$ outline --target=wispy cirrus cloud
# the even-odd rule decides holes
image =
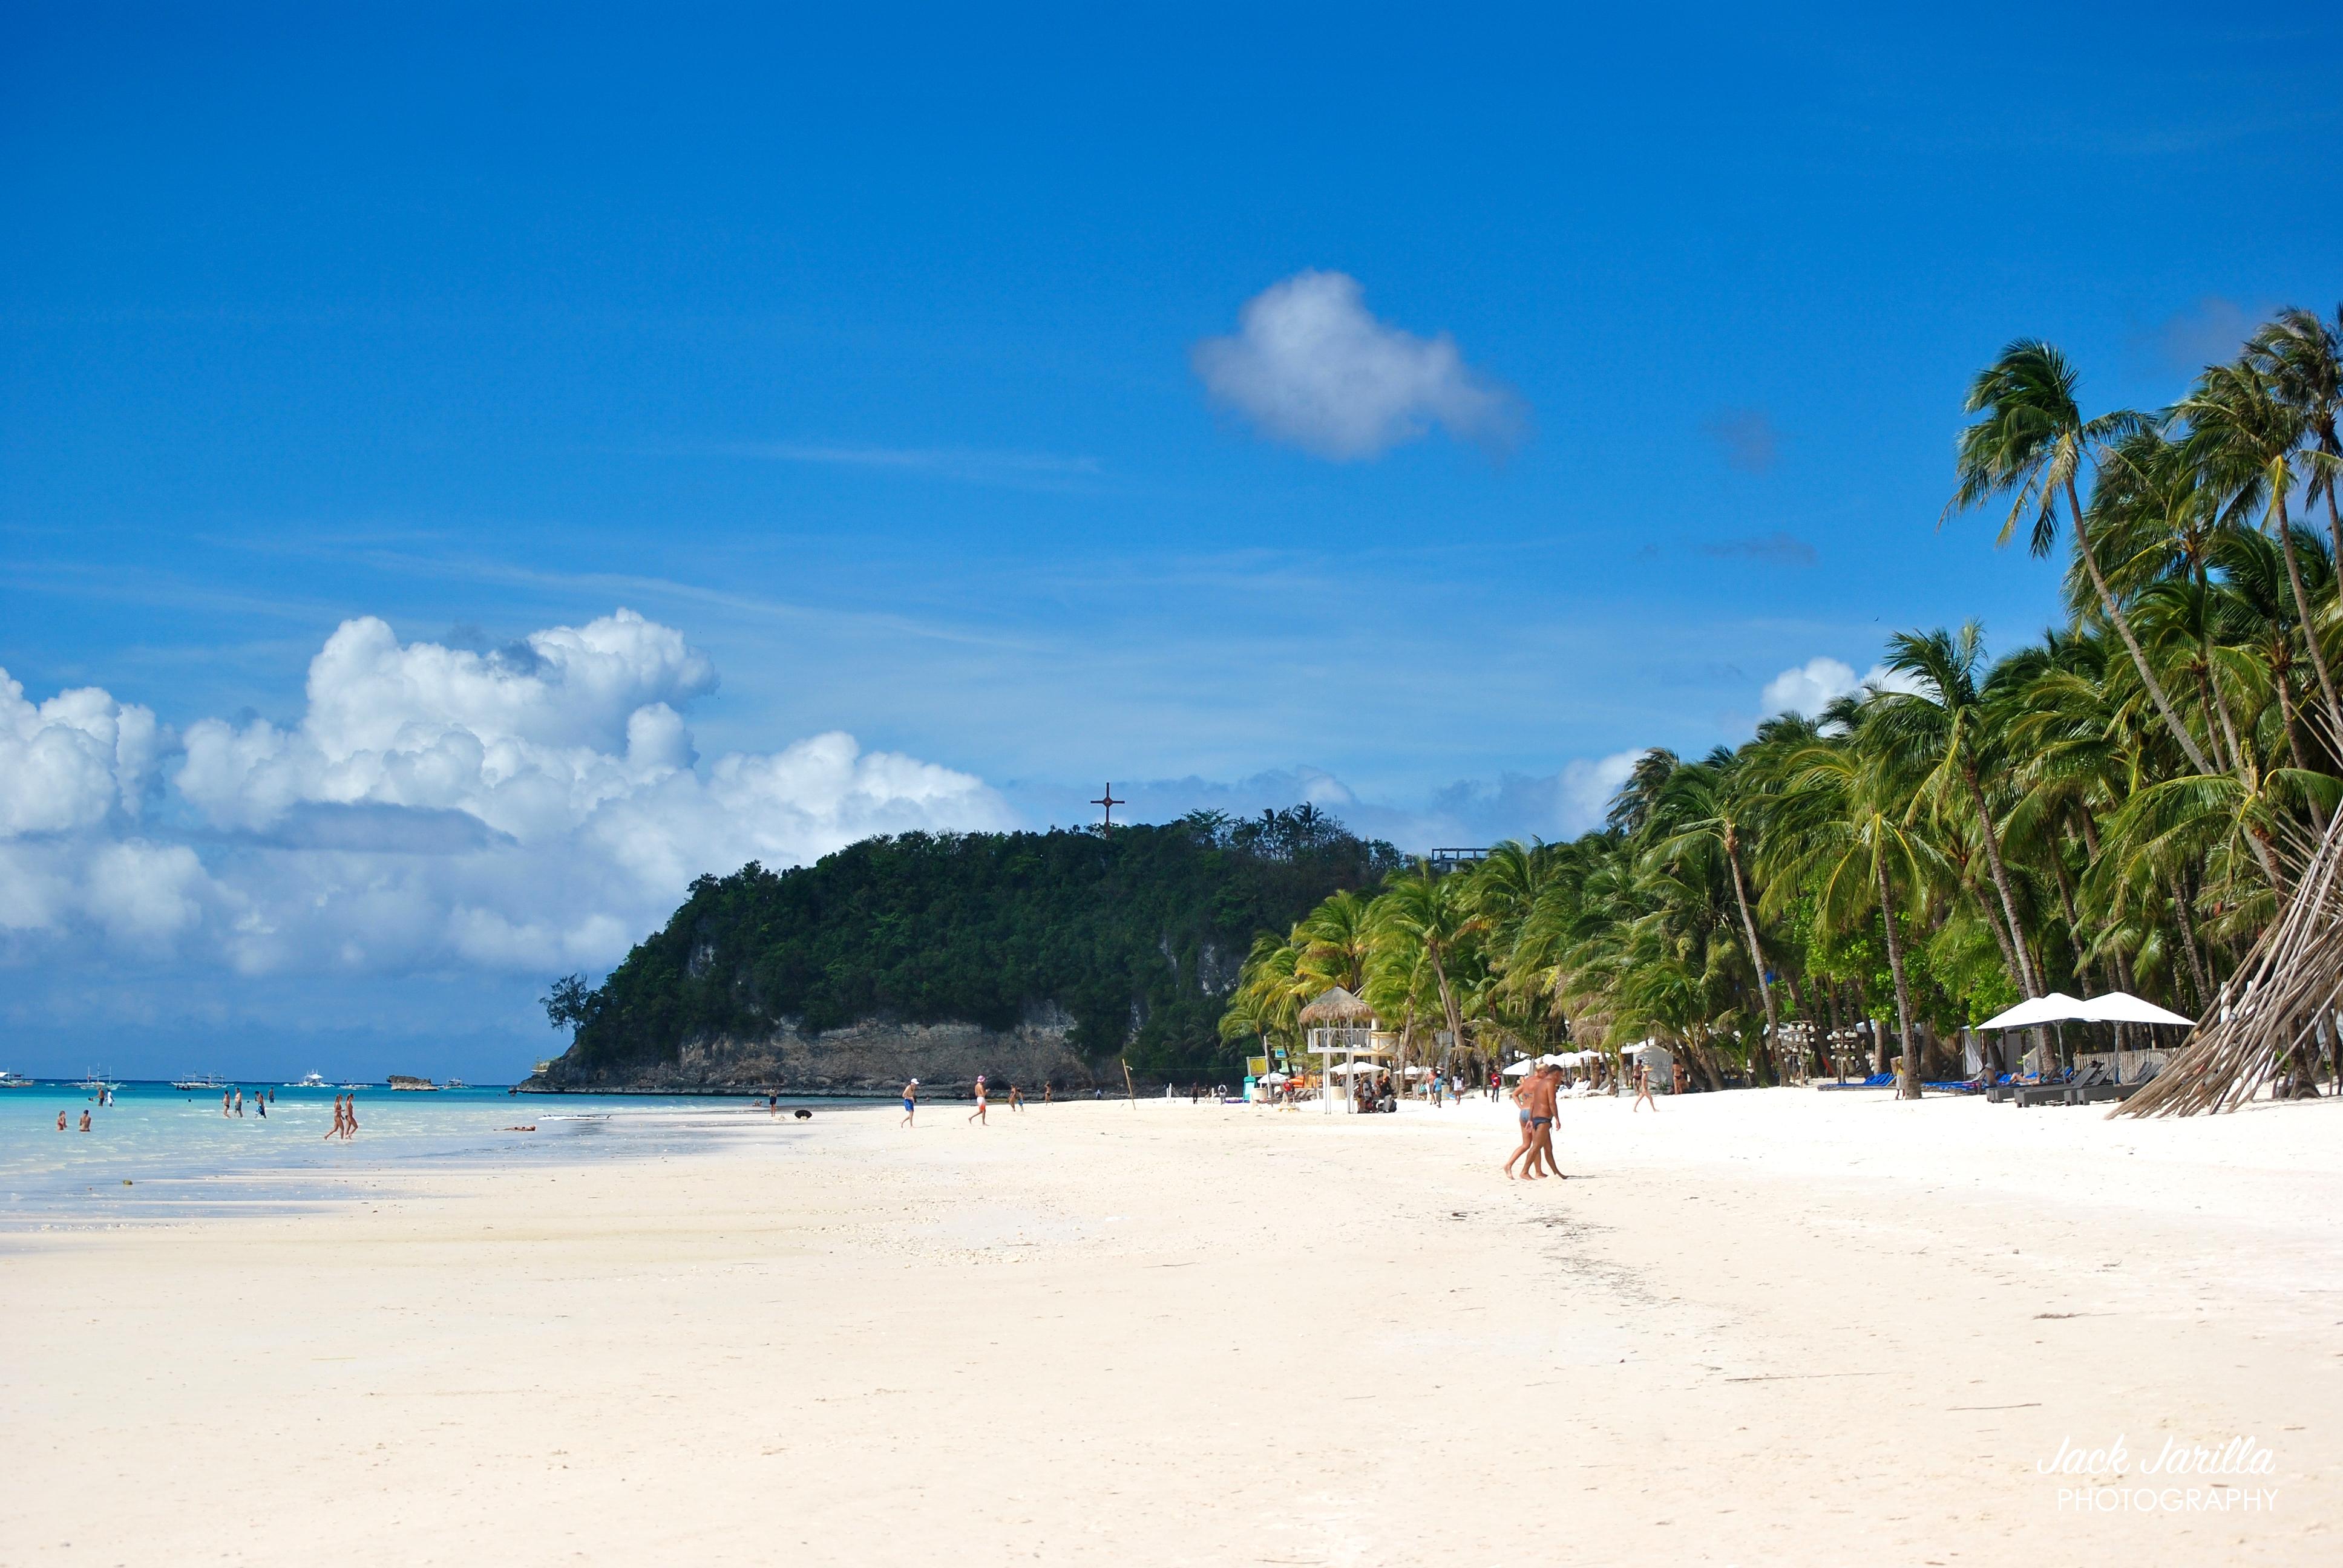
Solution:
[[[1715,558],[1748,560],[1768,564],[1803,567],[1815,565],[1818,558],[1814,546],[1783,530],[1767,535],[1706,542],[1696,546],[1701,554]]]
[[[782,441],[724,444],[706,449],[714,455],[788,463],[926,475],[960,482],[1039,488],[1068,487],[1105,476],[1101,460],[1091,456],[957,447],[918,447],[816,442]]]
[[[1768,413],[1760,407],[1724,408],[1704,422],[1703,431],[1715,442],[1728,465],[1743,472],[1760,475],[1770,471],[1778,460],[1779,435]]]

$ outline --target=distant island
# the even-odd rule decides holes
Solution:
[[[1218,1025],[1256,934],[1283,930],[1332,892],[1372,887],[1401,863],[1391,844],[1356,838],[1326,814],[1306,805],[1245,819],[1202,811],[1165,825],[1037,833],[909,834],[862,840],[809,866],[776,872],[754,863],[728,877],[702,876],[663,930],[638,945],[598,988],[575,974],[556,982],[544,1000],[551,1022],[574,1030],[571,1046],[518,1087],[527,1091],[768,1091],[849,1093],[896,1089],[910,1075],[940,1087],[968,1083],[978,1073],[1069,1093],[1122,1084],[1125,1064],[1138,1081],[1224,1080],[1241,1070],[1240,1052],[1222,1040]]]

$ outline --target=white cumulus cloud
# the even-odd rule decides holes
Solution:
[[[1202,340],[1192,349],[1192,366],[1212,397],[1243,415],[1266,435],[1326,458],[1366,458],[1441,427],[1457,437],[1496,447],[1509,443],[1519,427],[1520,405],[1510,392],[1470,368],[1449,335],[1423,337],[1380,321],[1364,307],[1361,284],[1345,274],[1312,270],[1275,284],[1243,306],[1236,334]]]
[[[36,708],[0,673],[0,933],[128,955],[209,961],[243,975],[463,969],[535,972],[607,966],[662,920],[699,874],[729,872],[753,859],[779,867],[804,862],[874,832],[1010,827],[1010,809],[979,778],[904,756],[865,751],[846,733],[817,735],[769,753],[726,755],[701,768],[682,714],[718,685],[714,667],[676,630],[622,609],[578,627],[553,627],[490,654],[410,641],[372,617],[344,622],[309,664],[304,714],[290,726],[205,719],[188,726],[174,754],[152,714],[93,689],[65,693]]]

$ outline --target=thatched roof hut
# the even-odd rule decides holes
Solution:
[[[1322,1024],[1367,1025],[1373,1020],[1373,1008],[1342,986],[1335,986],[1316,997],[1300,1011],[1299,1020],[1305,1027]]]

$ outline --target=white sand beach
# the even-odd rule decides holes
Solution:
[[[2080,1111],[1786,1090],[1689,1097],[1634,1115],[1624,1101],[1565,1101],[1560,1136],[1569,1181],[1504,1181],[1510,1107],[1356,1119],[1141,1101],[996,1110],[987,1129],[939,1103],[908,1133],[887,1107],[827,1109],[804,1124],[714,1110],[705,1154],[385,1178],[324,1210],[13,1238],[0,1300],[0,1563],[2207,1563],[2332,1562],[2343,1494],[2343,1106],[2258,1106],[2228,1118],[2138,1124]],[[2215,1449],[2250,1437],[2270,1468],[2242,1476],[2143,1475],[2168,1438]],[[2107,1447],[2101,1511],[2061,1500],[2089,1479],[2039,1473],[2062,1449]],[[2189,1488],[2239,1493],[2227,1508],[2188,1507]]]

